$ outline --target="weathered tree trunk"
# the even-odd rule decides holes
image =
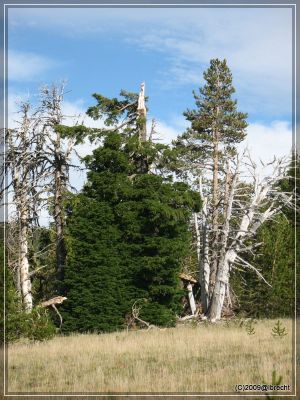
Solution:
[[[245,245],[245,241],[249,239],[253,239],[259,227],[267,220],[280,211],[283,204],[293,207],[292,200],[292,195],[289,196],[276,190],[276,183],[283,178],[282,167],[283,161],[279,160],[275,166],[272,175],[267,178],[260,180],[255,166],[253,174],[254,182],[253,192],[248,204],[240,203],[240,208],[241,215],[234,215],[241,218],[238,230],[229,245],[230,222],[232,215],[232,211],[239,172],[239,161],[237,164],[235,173],[232,181],[228,199],[228,205],[226,209],[226,218],[223,227],[222,249],[221,254],[214,292],[211,301],[209,313],[209,317],[211,321],[215,321],[221,318],[222,309],[225,297],[228,291],[229,277],[232,266],[236,263],[255,271],[259,278],[263,280],[267,285],[271,286],[259,271],[247,261],[242,258],[240,254],[251,249],[254,246],[250,244]],[[280,200],[282,206],[277,206]],[[271,192],[271,198],[267,197]]]
[[[195,300],[194,297],[193,292],[193,288],[191,283],[188,283],[187,287],[188,293],[188,297],[191,310],[193,316],[195,314],[196,310]]]
[[[196,248],[198,264],[200,265],[201,259],[201,237],[198,220],[198,213],[194,213],[194,221],[196,237]]]
[[[228,290],[230,267],[230,263],[234,263],[236,256],[235,250],[227,250],[228,241],[230,229],[230,222],[232,215],[233,202],[238,180],[239,168],[239,161],[237,161],[235,173],[231,182],[230,189],[229,186],[229,165],[227,165],[226,187],[225,192],[225,222],[223,226],[221,249],[218,272],[216,278],[216,282],[211,301],[209,312],[209,317],[211,321],[214,321],[220,319],[226,293]]]
[[[218,245],[219,233],[218,229],[219,219],[219,182],[218,178],[219,172],[219,154],[218,145],[219,140],[217,131],[215,131],[214,134],[213,164],[213,191],[212,204],[213,208],[212,213],[212,226],[213,236],[211,245],[212,253],[212,263],[210,272],[209,295],[211,299],[211,295],[212,296],[216,280],[216,276],[218,267]]]
[[[48,117],[46,122],[48,141],[52,144],[49,149],[51,155],[50,166],[51,177],[53,181],[54,207],[54,220],[56,235],[56,275],[58,280],[62,281],[64,277],[64,269],[66,256],[65,233],[65,224],[63,200],[66,192],[68,181],[68,159],[72,151],[74,143],[72,139],[70,139],[66,149],[63,148],[60,132],[56,127],[61,124],[63,119],[62,108],[62,104],[64,93],[64,84],[58,87],[54,86],[50,88],[44,87],[41,92],[43,100],[43,113]]]
[[[21,107],[22,117],[22,121],[19,131],[10,130],[8,139],[9,147],[8,159],[12,180],[12,184],[14,192],[14,198],[17,215],[17,222],[19,226],[19,237],[18,241],[19,249],[19,257],[17,269],[17,276],[20,289],[23,307],[26,312],[31,312],[33,307],[33,301],[28,249],[30,208],[34,210],[36,199],[31,199],[31,183],[30,178],[35,168],[31,153],[32,139],[30,132],[29,104],[25,103]]]
[[[141,119],[141,122],[139,128],[140,132],[139,133],[139,137],[140,143],[145,142],[147,139],[146,120],[146,114],[145,95],[145,83],[141,83],[141,88],[138,99],[138,105],[137,110]]]
[[[200,243],[201,245],[200,236],[200,231],[198,225],[196,231],[198,232],[199,240],[199,272],[201,292],[201,300],[202,312],[206,314],[208,309],[209,301],[209,284],[210,276],[209,253],[209,245],[207,235],[207,197],[203,193],[202,177],[200,175],[199,180],[199,188],[200,196],[203,202],[201,213],[201,232],[202,240],[201,253],[200,250]]]
[[[226,254],[223,264],[219,268],[216,279],[216,282],[213,295],[211,301],[209,313],[209,319],[213,322],[220,319],[226,293],[229,280],[230,265],[235,261],[237,255],[234,250],[229,250]]]
[[[62,206],[63,193],[65,190],[65,179],[61,154],[61,148],[60,135],[58,132],[57,134],[55,146],[55,168],[54,175],[55,173],[54,184],[55,187],[54,192],[54,218],[56,230],[56,256],[57,278],[62,281],[64,277],[64,267],[66,255],[65,241],[64,236],[64,230],[65,222],[63,212],[63,204]]]
[[[20,282],[22,297],[22,301],[26,312],[31,312],[33,307],[33,303],[31,282],[29,270],[28,247],[28,213],[26,204],[24,204],[26,200],[22,199],[25,200],[21,203],[20,218],[20,236],[19,240],[20,244],[20,258],[19,262],[20,276]]]

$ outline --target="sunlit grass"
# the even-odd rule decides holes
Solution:
[[[255,324],[255,334],[248,335],[245,328],[232,323],[228,325],[224,323],[212,325],[203,323],[197,326],[181,326],[164,330],[136,331],[96,335],[94,334],[57,337],[50,341],[42,343],[19,343],[8,346],[8,392],[15,392],[234,392],[236,384],[251,384],[272,383],[272,371],[276,370],[277,376],[282,376],[282,384],[292,385],[292,320],[282,320],[288,334],[282,338],[274,338],[271,333],[276,320],[263,320]]]

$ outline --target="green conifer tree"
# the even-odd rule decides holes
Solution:
[[[99,104],[88,111],[93,117],[106,116],[106,126],[116,122],[118,127],[101,131],[103,142],[85,161],[89,170],[87,183],[82,193],[73,200],[68,221],[68,253],[65,274],[65,293],[68,300],[62,305],[65,331],[110,331],[124,327],[126,313],[130,315],[132,306],[137,299],[146,299],[140,312],[140,317],[152,324],[168,326],[174,324],[176,313],[180,312],[180,298],[183,293],[179,284],[179,273],[182,260],[186,254],[190,238],[189,221],[192,208],[199,209],[201,199],[185,185],[157,175],[151,171],[151,165],[159,169],[160,157],[165,147],[148,141],[141,144],[139,124],[144,123],[132,107],[131,101],[137,98],[133,95],[124,102],[107,99],[99,95],[95,96]],[[127,110],[128,124],[121,127],[118,122],[120,117]]]
[[[206,177],[207,194],[212,198],[209,206],[207,222],[212,227],[209,236],[210,259],[209,298],[213,294],[219,262],[222,258],[219,244],[221,239],[220,228],[224,222],[225,217],[224,212],[228,198],[228,190],[230,183],[230,173],[226,171],[225,161],[236,154],[236,145],[245,138],[247,124],[246,120],[247,114],[237,111],[237,101],[231,98],[235,90],[232,84],[232,75],[225,60],[211,59],[209,68],[204,73],[205,85],[199,89],[199,94],[194,92],[196,109],[186,111],[184,115],[191,125],[183,134],[176,139],[175,145],[178,161],[174,163],[177,168],[184,165],[185,169],[197,176],[201,175]],[[203,308],[207,313],[207,305],[203,304]]]

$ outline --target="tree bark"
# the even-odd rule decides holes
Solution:
[[[27,313],[31,312],[33,307],[32,288],[29,270],[28,247],[28,213],[26,205],[22,204],[20,212],[20,260],[19,264],[20,272],[20,282],[22,297],[24,308]]]
[[[203,202],[201,213],[201,233],[202,239],[201,254],[199,251],[199,272],[201,292],[201,301],[202,311],[205,315],[208,311],[209,299],[210,272],[209,257],[209,246],[207,234],[207,198],[208,197],[204,196],[203,189],[202,178],[200,175],[199,180],[199,188],[200,196]],[[201,243],[200,238],[200,231],[199,234],[199,248]]]
[[[188,293],[189,302],[192,314],[193,315],[195,314],[196,310],[195,300],[194,297],[193,292],[193,288],[191,284],[192,283],[188,283],[187,287]]]
[[[147,110],[146,112],[145,97],[145,83],[141,83],[141,88],[138,99],[138,105],[137,110],[139,115],[142,119],[142,121],[139,128],[140,129],[139,136],[140,143],[145,142],[147,139],[146,120],[146,116]]]
[[[55,200],[54,209],[54,218],[56,230],[56,256],[57,278],[62,281],[64,277],[64,267],[66,255],[64,232],[65,221],[64,220],[62,200],[65,188],[64,175],[61,151],[61,146],[60,135],[58,132],[57,134],[55,146],[55,179],[54,187],[55,185],[54,196]]]
[[[213,149],[213,187],[212,208],[213,206],[212,215],[212,225],[213,237],[211,246],[212,250],[212,263],[210,273],[209,296],[212,297],[213,292],[216,280],[216,276],[218,267],[218,244],[219,234],[218,230],[219,218],[219,182],[218,178],[219,172],[219,148],[218,150],[219,142],[219,134],[216,128],[213,134],[214,138]],[[219,110],[217,106],[217,116],[218,118]]]
[[[235,173],[231,182],[230,189],[229,187],[229,165],[227,165],[226,187],[228,185],[227,189],[225,191],[226,196],[225,197],[225,221],[223,229],[221,248],[218,272],[216,278],[216,284],[212,296],[209,311],[209,317],[212,322],[221,318],[221,314],[224,302],[225,296],[228,291],[229,280],[230,266],[236,259],[236,253],[232,250],[227,250],[228,241],[230,229],[230,222],[232,215],[233,202],[238,180],[239,168],[239,161],[237,161]]]
[[[215,322],[215,321],[220,319],[221,315],[229,279],[230,266],[235,260],[237,255],[234,250],[230,250],[226,252],[226,253],[223,265],[219,268],[216,279],[216,282],[213,295],[211,302],[210,308],[209,315],[211,322]]]
[[[229,277],[230,271],[234,263],[238,262],[245,267],[254,270],[259,277],[268,285],[271,286],[257,269],[248,262],[240,257],[240,253],[246,251],[249,246],[245,246],[245,240],[252,239],[261,225],[279,212],[282,206],[277,206],[281,196],[276,191],[276,183],[282,178],[281,163],[280,159],[275,165],[274,170],[272,175],[260,180],[257,172],[254,167],[253,177],[255,182],[253,193],[247,205],[241,204],[239,209],[242,213],[238,230],[229,246],[228,243],[230,228],[230,221],[232,217],[232,208],[237,185],[239,162],[237,165],[234,177],[231,186],[226,214],[226,218],[223,231],[222,251],[224,255],[220,260],[215,287],[211,301],[209,313],[209,317],[211,321],[215,321],[221,318],[222,309],[226,293],[229,283]],[[292,197],[287,197],[283,193],[284,204],[293,207],[292,201]],[[268,202],[268,196],[271,192],[271,198]],[[268,208],[263,211],[259,211],[266,207],[267,204]]]

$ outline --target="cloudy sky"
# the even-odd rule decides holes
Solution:
[[[269,159],[274,155],[288,154],[292,144],[291,126],[292,118],[292,8],[89,8],[9,8],[7,25],[8,29],[8,44],[9,116],[13,117],[15,109],[14,99],[34,95],[42,84],[56,82],[64,79],[68,81],[65,109],[70,116],[79,113],[84,114],[88,106],[94,104],[91,94],[97,92],[107,96],[117,96],[121,90],[138,91],[142,81],[146,81],[146,93],[149,97],[149,117],[157,120],[161,138],[168,143],[186,128],[187,124],[181,113],[194,105],[192,91],[203,85],[203,72],[209,65],[210,58],[226,58],[234,76],[235,95],[240,111],[248,112],[248,136],[247,143],[256,158]],[[86,124],[93,124],[87,117]]]

